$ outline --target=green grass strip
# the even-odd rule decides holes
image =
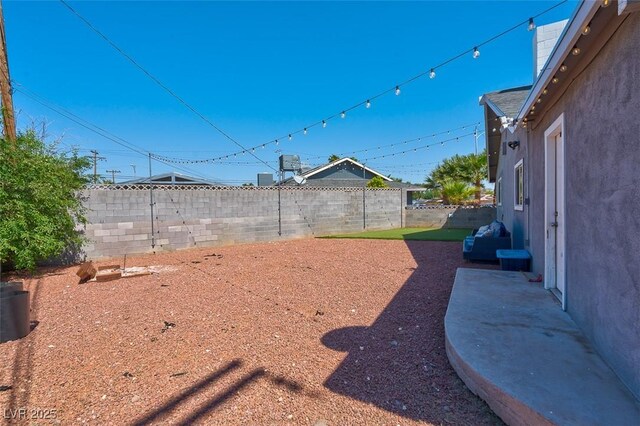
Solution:
[[[396,229],[375,231],[368,231],[356,233],[332,235],[320,238],[344,238],[367,239],[405,240],[434,241],[463,241],[465,237],[471,234],[472,230],[464,228],[400,228]]]

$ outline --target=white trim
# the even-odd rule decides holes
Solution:
[[[496,184],[496,202],[497,206],[502,206],[502,191],[503,193],[502,184],[502,176],[501,176],[497,179]]]
[[[377,172],[350,158],[346,157],[339,160],[337,160],[309,173],[303,173],[302,176],[306,178],[310,177],[316,174],[333,167],[340,164],[344,162],[350,162],[358,167],[363,168],[367,171],[382,178],[387,181],[392,181],[392,179]]]
[[[601,1],[583,1],[578,6],[570,20],[565,27],[552,52],[542,70],[517,116],[518,123],[526,116],[531,107],[537,100],[544,88],[548,86],[553,76],[557,74],[564,60],[569,54],[571,50],[581,36],[581,32],[584,26],[589,23],[601,6]]]
[[[519,211],[524,211],[524,200],[525,196],[524,191],[525,186],[524,183],[524,159],[520,159],[514,166],[514,210]],[[522,167],[522,197],[523,201],[521,205],[518,202],[518,190],[519,188],[518,175],[517,171],[519,167]]]
[[[544,131],[544,160],[545,164],[544,195],[544,229],[545,243],[544,247],[545,275],[544,285],[546,289],[559,289],[555,278],[560,274],[562,282],[563,291],[558,291],[561,295],[562,308],[566,311],[567,301],[566,256],[566,200],[565,191],[566,185],[565,154],[566,136],[565,131],[564,112]],[[551,229],[550,224],[556,219],[551,217],[550,210],[550,197],[551,193],[550,182],[552,178],[550,173],[555,173],[555,168],[551,169],[551,159],[556,164],[561,163],[560,169],[562,173],[555,185],[559,199],[556,208],[559,213],[559,226],[556,230],[557,234],[557,244],[553,245],[549,237]],[[561,138],[561,149],[558,153],[558,159],[552,158],[549,148],[549,144],[558,134]],[[554,264],[558,247],[562,253],[560,265]]]
[[[502,117],[506,117],[506,114],[492,101],[488,98],[486,94],[480,98],[480,100],[479,104],[488,106],[496,115],[498,118]]]

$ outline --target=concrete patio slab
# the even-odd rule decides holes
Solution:
[[[469,388],[487,402],[497,415],[510,425],[537,425],[548,424],[571,425],[640,425],[640,404],[595,351],[567,313],[563,311],[553,295],[538,283],[531,283],[519,272],[468,269],[460,268],[457,273],[445,320],[446,348],[450,362],[458,374]]]

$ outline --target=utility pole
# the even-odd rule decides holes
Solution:
[[[1,0],[0,1],[0,92],[2,104],[2,114],[4,130],[4,136],[11,142],[15,141],[16,137],[16,130],[15,121],[12,98],[12,93],[10,76],[9,72],[8,57],[6,49],[6,42],[4,22]]]
[[[478,153],[478,128],[477,124],[474,128],[474,132],[475,148],[475,155],[479,154]]]
[[[475,153],[477,156],[478,152],[478,142],[479,138],[486,132],[478,132],[478,128],[477,124],[474,128],[474,132],[475,148]]]
[[[122,173],[118,170],[108,170],[105,172],[113,174],[112,175],[112,184],[116,185],[115,184],[115,174],[118,173]]]
[[[89,151],[91,152],[93,160],[93,183],[97,185],[97,161],[100,160],[104,160],[107,158],[98,156],[98,151],[94,150]]]

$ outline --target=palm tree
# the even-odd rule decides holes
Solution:
[[[473,185],[475,189],[475,199],[477,204],[480,204],[481,196],[481,192],[484,186],[481,182],[487,178],[487,157],[485,152],[478,154],[471,154],[464,156],[460,166],[460,173],[463,178],[462,180]]]
[[[443,183],[441,192],[444,204],[449,204],[458,205],[462,204],[467,200],[468,200],[475,190],[472,188],[465,182],[457,180],[448,180]]]
[[[430,184],[437,183],[443,186],[446,181],[457,181],[466,183],[474,186],[476,203],[480,204],[481,193],[483,186],[482,180],[486,179],[487,167],[487,161],[486,152],[480,154],[456,155],[446,159],[432,171],[425,183]]]

